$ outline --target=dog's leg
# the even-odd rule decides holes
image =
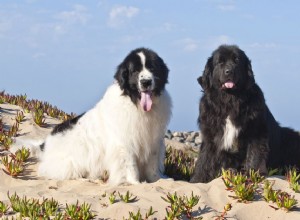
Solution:
[[[122,147],[118,148],[121,150],[115,150],[115,155],[112,155],[112,157],[110,157],[110,161],[107,161],[108,164],[110,164],[109,169],[109,184],[112,185],[118,185],[122,183],[137,184],[139,183],[139,172],[137,163],[135,155],[129,152],[126,152]]]
[[[262,140],[258,143],[257,142],[253,143],[249,143],[247,147],[247,153],[246,157],[245,166],[246,171],[249,171],[250,169],[259,170],[261,174],[267,174],[267,170],[266,165],[269,149],[268,145],[267,140]]]
[[[160,173],[159,169],[158,160],[158,156],[159,158],[158,152],[154,151],[156,152],[152,152],[152,153],[149,157],[147,162],[146,163],[144,167],[145,173],[145,178],[147,182],[154,182],[164,176]]]
[[[154,182],[161,178],[167,178],[164,174],[163,176],[164,170],[164,166],[165,152],[166,150],[163,141],[159,141],[159,142],[149,156],[148,160],[145,164],[144,168],[145,172],[145,177],[147,182]]]
[[[213,151],[214,148],[208,144],[205,144],[203,141],[196,164],[194,173],[190,181],[192,183],[198,183],[200,182],[205,183],[210,181],[216,177],[220,171],[221,170],[219,154],[218,153]]]

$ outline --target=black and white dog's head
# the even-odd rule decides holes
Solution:
[[[243,51],[234,45],[222,45],[213,52],[211,57],[209,57],[204,70],[203,75],[198,78],[199,83],[205,91],[213,89],[227,92],[232,93],[239,90],[243,90],[251,87],[255,82],[250,60]]]
[[[130,52],[120,65],[117,67],[117,71],[114,77],[117,80],[120,87],[123,91],[123,94],[128,96],[131,98],[132,102],[136,104],[140,103],[141,107],[146,111],[150,111],[152,104],[152,98],[155,96],[159,96],[164,89],[165,85],[168,81],[168,74],[169,70],[163,60],[153,51],[149,49],[143,48],[139,48]]]

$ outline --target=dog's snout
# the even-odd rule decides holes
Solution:
[[[152,80],[150,79],[141,79],[140,82],[143,88],[147,88],[151,86],[152,84]]]
[[[226,68],[225,71],[225,75],[230,75],[232,73],[232,69],[228,68]]]

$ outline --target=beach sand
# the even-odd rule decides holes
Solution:
[[[95,181],[86,179],[58,181],[56,180],[46,180],[42,177],[38,177],[36,172],[38,165],[38,159],[31,157],[27,163],[25,171],[22,176],[15,178],[8,175],[1,169],[0,172],[0,201],[10,204],[6,193],[14,194],[15,192],[20,196],[26,195],[29,198],[53,198],[59,202],[62,209],[67,204],[75,204],[77,200],[81,203],[85,202],[91,204],[92,211],[97,215],[95,219],[118,219],[129,218],[129,211],[136,213],[139,209],[143,217],[152,205],[154,211],[158,211],[150,219],[164,219],[166,215],[166,209],[169,204],[162,199],[169,193],[190,196],[193,191],[194,195],[200,196],[199,203],[194,207],[193,214],[196,217],[203,217],[203,219],[215,219],[221,214],[224,206],[228,203],[232,203],[232,209],[225,215],[229,219],[253,220],[260,219],[284,219],[289,220],[300,219],[300,211],[299,206],[289,212],[281,209],[276,210],[269,205],[276,207],[276,204],[266,203],[261,196],[256,196],[254,201],[246,203],[239,202],[235,199],[231,197],[234,193],[226,190],[221,178],[216,179],[206,184],[199,183],[194,185],[184,181],[175,181],[171,179],[162,179],[153,183],[143,183],[136,185],[124,185],[116,187],[109,186],[99,180]],[[59,120],[48,117],[46,119],[47,127],[41,128],[34,123],[31,114],[27,113],[25,120],[20,126],[20,135],[17,139],[24,139],[43,140],[50,131],[54,125],[60,123]],[[1,117],[5,126],[11,126],[14,122],[15,115],[21,108],[17,106],[6,104],[0,104],[0,111]],[[300,194],[294,192],[290,189],[287,181],[281,176],[267,178],[275,183],[273,189],[280,189],[289,193],[295,197],[300,204]],[[135,196],[137,196],[137,201],[130,203],[124,203],[117,197],[115,204],[110,204],[108,196],[115,191],[124,194],[129,190]]]

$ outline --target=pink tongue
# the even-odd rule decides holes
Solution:
[[[141,99],[140,103],[141,107],[145,110],[143,111],[150,111],[151,109],[152,104],[151,95],[149,92],[141,92]]]
[[[234,83],[232,82],[226,82],[224,85],[224,87],[229,88],[233,88],[234,87]]]

